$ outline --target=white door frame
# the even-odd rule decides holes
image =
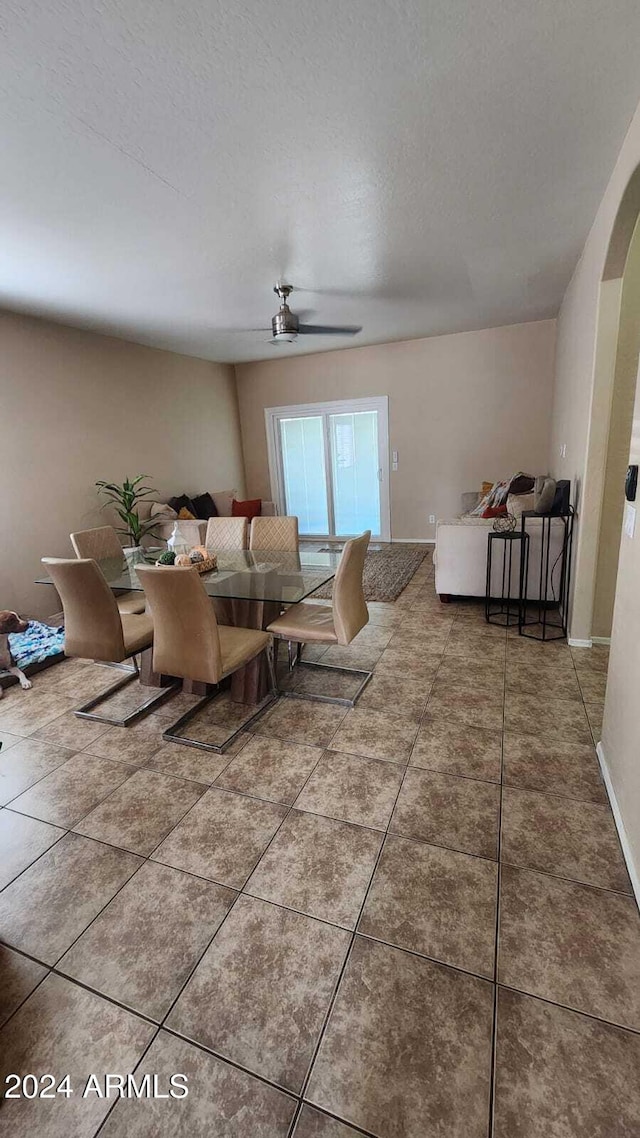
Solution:
[[[285,505],[284,478],[282,467],[278,423],[280,418],[289,418],[368,411],[376,411],[378,415],[378,437],[381,534],[371,536],[382,541],[391,541],[389,460],[388,396],[374,397],[265,408],[265,424],[272,500],[276,502],[279,513],[284,513]],[[327,492],[330,499],[329,484],[330,475],[329,455],[325,452],[325,463],[327,471]],[[328,502],[328,513],[330,528],[334,528],[332,502]],[[304,535],[309,538],[320,537],[336,538],[335,534]],[[329,446],[325,431],[325,446]]]

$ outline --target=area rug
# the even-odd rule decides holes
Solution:
[[[365,562],[363,578],[364,595],[367,601],[392,602],[397,598],[409,582],[421,564],[428,551],[428,547],[412,545],[397,544],[381,546],[369,550]],[[333,581],[329,583],[313,594],[316,598],[327,599],[332,597]],[[326,546],[321,551],[340,551],[340,546]]]

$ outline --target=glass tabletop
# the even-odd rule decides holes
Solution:
[[[310,596],[333,578],[340,559],[339,552],[305,552],[296,553],[275,551],[212,551],[217,559],[218,569],[200,575],[208,596],[215,598],[272,601],[287,605],[297,603]],[[116,558],[102,560],[98,562],[112,590],[142,590],[136,571],[137,564],[153,564],[163,549],[125,554],[122,561]],[[40,579],[38,583],[51,583],[49,577]]]

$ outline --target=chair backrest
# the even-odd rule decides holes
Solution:
[[[65,655],[111,662],[119,662],[126,658],[122,623],[114,595],[96,561],[91,559],[71,559],[43,558],[42,563],[47,569],[62,602],[64,612],[65,632]]]
[[[368,622],[369,616],[363,589],[363,570],[371,533],[367,531],[359,537],[346,542],[334,580],[333,591],[333,610],[334,624],[339,644],[347,645]]]
[[[168,566],[138,566],[136,571],[147,598],[154,624],[153,669],[174,676],[215,684],[222,678],[222,658],[217,623],[212,603],[195,568]]]
[[[250,541],[249,548],[252,550],[298,552],[299,547],[298,526],[298,518],[294,516],[255,516],[251,522]]]
[[[246,517],[213,517],[208,520],[205,542],[207,548],[213,550],[234,551],[247,549],[248,522]]]
[[[111,525],[70,533],[71,542],[77,558],[90,559],[102,561],[112,558],[118,558],[121,562],[124,556],[122,546],[115,530]]]

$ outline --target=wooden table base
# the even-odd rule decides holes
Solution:
[[[175,677],[159,673],[153,670],[153,648],[150,647],[139,654],[140,685],[159,688],[169,686],[175,682]]]
[[[215,600],[215,606],[218,623],[222,625],[258,629],[265,629],[280,613],[281,606],[278,602],[242,600]],[[259,704],[270,691],[268,668],[263,652],[243,668],[236,670],[231,679],[231,698],[234,702],[251,705]],[[153,671],[153,651],[150,647],[140,654],[140,685],[159,688],[168,686],[175,682],[175,677]],[[213,689],[212,685],[199,681],[184,679],[182,689],[184,693],[200,696],[209,695]]]
[[[268,625],[280,615],[281,607],[279,602],[271,601],[237,600],[224,600],[216,599],[215,605],[218,622],[223,625],[257,629],[266,629]],[[263,653],[248,664],[234,673],[231,682],[231,699],[235,702],[253,705],[260,703],[270,691],[270,684],[267,663]]]

